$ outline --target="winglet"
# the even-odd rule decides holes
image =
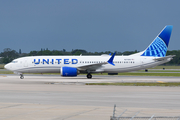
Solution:
[[[116,51],[107,62],[112,65],[115,66],[115,64],[113,62],[114,57],[116,53]]]

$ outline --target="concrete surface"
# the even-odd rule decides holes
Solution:
[[[133,77],[126,76],[120,77],[112,76],[108,77],[104,76],[98,76],[91,80],[87,79],[83,76],[76,77],[70,78],[63,78],[59,76],[43,75],[29,75],[25,76],[25,79],[19,79],[19,76],[13,75],[0,75],[0,120],[32,120],[36,119],[41,120],[96,120],[102,119],[105,120],[109,120],[113,113],[113,107],[115,103],[117,106],[116,116],[120,115],[123,111],[127,109],[123,116],[133,116],[140,111],[139,116],[150,116],[154,115],[159,116],[180,116],[180,87],[153,87],[119,86],[92,86],[84,85],[85,82],[98,82],[127,81],[150,81],[157,81],[161,80],[170,81],[179,81],[179,77]]]

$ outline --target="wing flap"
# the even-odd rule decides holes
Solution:
[[[108,64],[108,62],[105,62],[101,63],[93,64],[81,66],[77,68],[77,69],[81,71],[82,70],[83,71],[87,70],[94,71],[97,69],[101,68],[103,66],[101,65]]]

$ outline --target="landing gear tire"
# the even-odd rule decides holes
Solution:
[[[21,73],[20,78],[20,79],[24,79],[24,77]]]
[[[87,75],[88,80],[89,79],[93,78],[92,77],[92,76],[89,72]]]
[[[148,69],[145,69],[145,72],[148,72]]]

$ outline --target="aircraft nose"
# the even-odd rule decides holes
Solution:
[[[3,67],[8,70],[10,69],[10,65],[8,64],[7,64]]]

